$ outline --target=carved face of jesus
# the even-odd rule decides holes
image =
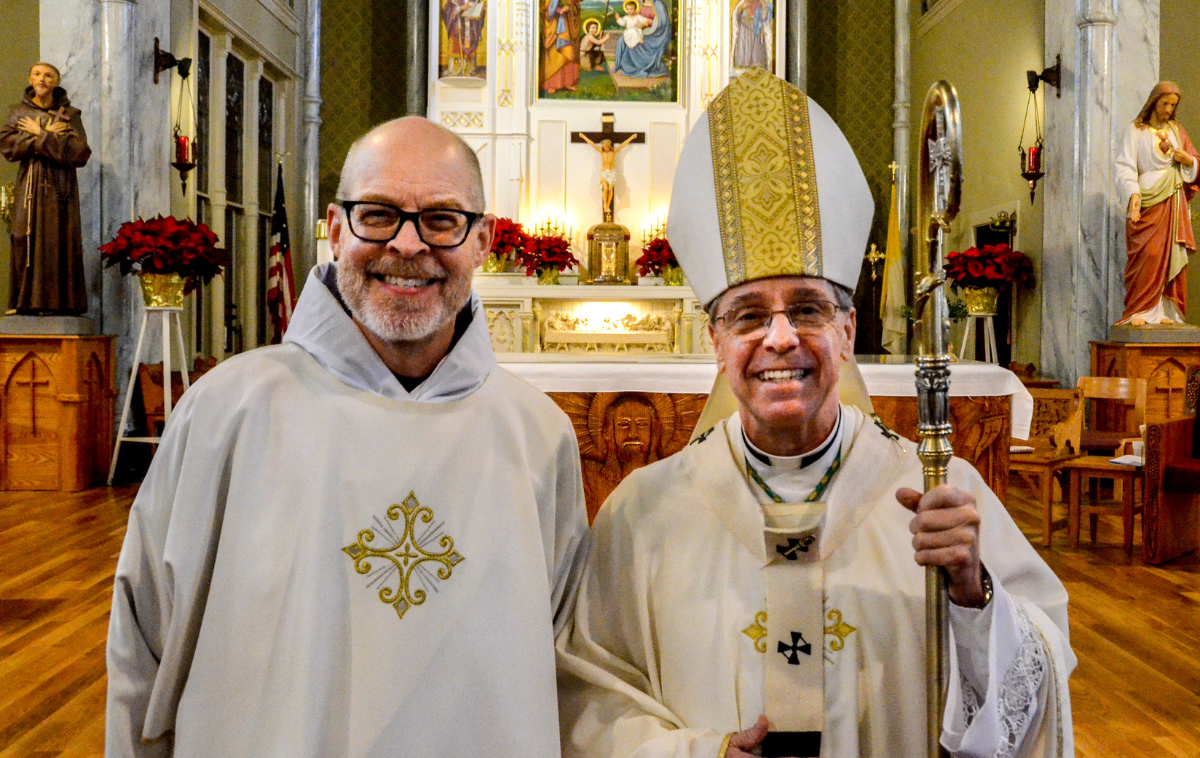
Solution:
[[[649,457],[652,434],[653,412],[644,402],[631,398],[623,398],[616,406],[613,417],[614,431],[614,441],[619,459],[624,463],[632,463],[644,464]]]
[[[774,316],[763,336],[743,339],[729,332],[721,321],[709,326],[719,369],[726,375],[732,391],[739,402],[741,421],[751,441],[765,451],[777,455],[797,455],[815,448],[829,434],[836,420],[839,400],[837,386],[841,363],[852,359],[856,328],[855,311],[838,311],[834,321],[818,330],[797,332],[782,313]],[[716,315],[718,320],[732,309],[750,307],[781,311],[798,302],[808,300],[838,301],[831,282],[818,277],[783,276],[756,280],[733,287],[720,296]]]
[[[1155,120],[1161,124],[1166,123],[1174,118],[1175,114],[1180,98],[1178,95],[1172,93],[1163,96],[1158,99],[1155,104],[1154,109]]]
[[[29,83],[33,88],[35,96],[40,99],[48,97],[59,84],[59,76],[51,67],[40,64],[36,64],[31,68],[29,76]]]

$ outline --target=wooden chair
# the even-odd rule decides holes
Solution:
[[[1160,564],[1200,547],[1200,424],[1196,423],[1197,406],[1200,395],[1200,365],[1189,369],[1186,376],[1183,417],[1150,424],[1146,433],[1145,464],[1145,511],[1143,515],[1143,560],[1148,563]]]
[[[1043,532],[1042,545],[1049,548],[1054,530],[1069,526],[1068,519],[1054,520],[1054,483],[1059,483],[1059,501],[1067,503],[1068,485],[1067,475],[1060,470],[1061,464],[1078,456],[1071,451],[1056,449],[1051,439],[1051,434],[1055,426],[1069,418],[1075,404],[1075,391],[1066,389],[1027,387],[1034,399],[1034,410],[1029,441],[1013,440],[1013,444],[1033,447],[1032,451],[1010,452],[1009,473],[1017,475],[1035,491],[1042,509]]]
[[[1080,377],[1075,393],[1075,405],[1068,419],[1055,427],[1053,434],[1056,449],[1080,455],[1058,466],[1068,477],[1068,515],[1071,546],[1078,547],[1080,523],[1083,516],[1089,516],[1089,532],[1092,543],[1097,539],[1098,515],[1112,513],[1121,514],[1123,525],[1123,544],[1126,554],[1132,554],[1133,519],[1144,510],[1137,502],[1138,489],[1142,482],[1142,467],[1109,463],[1109,458],[1124,449],[1125,443],[1140,439],[1146,404],[1146,380],[1102,377]],[[1105,401],[1112,405],[1123,422],[1119,429],[1101,430],[1093,429],[1087,421],[1097,415],[1096,409],[1089,406],[1089,401]],[[1100,497],[1100,480],[1112,480],[1114,498],[1108,501]],[[1086,482],[1088,491],[1087,502],[1083,501],[1082,490]]]
[[[1146,411],[1147,383],[1145,379],[1134,379],[1084,376],[1079,378],[1074,395],[1073,408],[1068,418],[1053,428],[1051,435],[1055,448],[1083,455],[1116,453],[1128,439],[1140,439]],[[1094,429],[1092,420],[1098,415],[1093,402],[1105,402],[1111,405],[1118,418],[1117,429],[1105,430]]]
[[[156,364],[139,364],[138,379],[141,394],[146,433],[150,436],[160,436],[164,424],[165,404],[162,363]],[[216,359],[197,358],[194,366],[195,370],[189,372],[189,383],[193,383],[201,376],[216,365]],[[174,370],[171,377],[173,405],[177,404],[183,393],[182,376]]]

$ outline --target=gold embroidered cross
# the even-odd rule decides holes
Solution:
[[[390,506],[387,511],[387,520],[398,522],[403,518],[403,530],[395,530],[388,524],[375,519],[380,531],[392,543],[384,548],[368,544],[375,540],[375,531],[370,529],[360,531],[356,542],[342,549],[353,559],[356,571],[361,574],[375,573],[383,575],[384,586],[379,590],[379,600],[393,606],[401,620],[409,607],[423,604],[427,596],[425,587],[437,590],[435,580],[444,581],[451,576],[453,567],[465,559],[454,549],[454,541],[450,536],[440,533],[441,525],[425,530],[419,537],[415,532],[418,520],[425,523],[432,521],[433,513],[429,507],[422,506],[412,491],[402,503]],[[436,541],[442,552],[430,552],[424,547]],[[372,572],[372,558],[379,558],[386,562]],[[412,588],[413,573],[422,587]],[[398,584],[393,588],[391,574],[398,576]],[[437,564],[436,570],[426,564]]]
[[[824,635],[833,637],[829,642],[830,650],[836,652],[843,648],[847,637],[858,629],[844,622],[841,611],[832,608],[825,617],[833,623],[829,626],[824,627]],[[756,651],[766,654],[766,643],[764,639],[768,632],[766,626],[768,619],[768,614],[764,611],[755,614],[754,623],[740,631],[753,640]]]

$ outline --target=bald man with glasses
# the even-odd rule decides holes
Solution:
[[[108,649],[108,755],[344,757],[450,755],[557,757],[559,748],[553,640],[569,615],[588,536],[577,444],[568,418],[544,395],[497,366],[480,300],[471,290],[472,272],[489,253],[496,219],[486,212],[478,161],[463,140],[422,118],[405,118],[378,126],[351,147],[328,219],[335,261],[312,270],[283,343],[231,358],[203,378],[182,398],[135,503],[116,575]]]

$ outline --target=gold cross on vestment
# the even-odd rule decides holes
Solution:
[[[37,436],[36,417],[36,387],[39,385],[50,385],[50,379],[36,380],[36,361],[30,361],[30,375],[28,380],[15,379],[14,384],[30,387],[30,416],[32,436]]]

